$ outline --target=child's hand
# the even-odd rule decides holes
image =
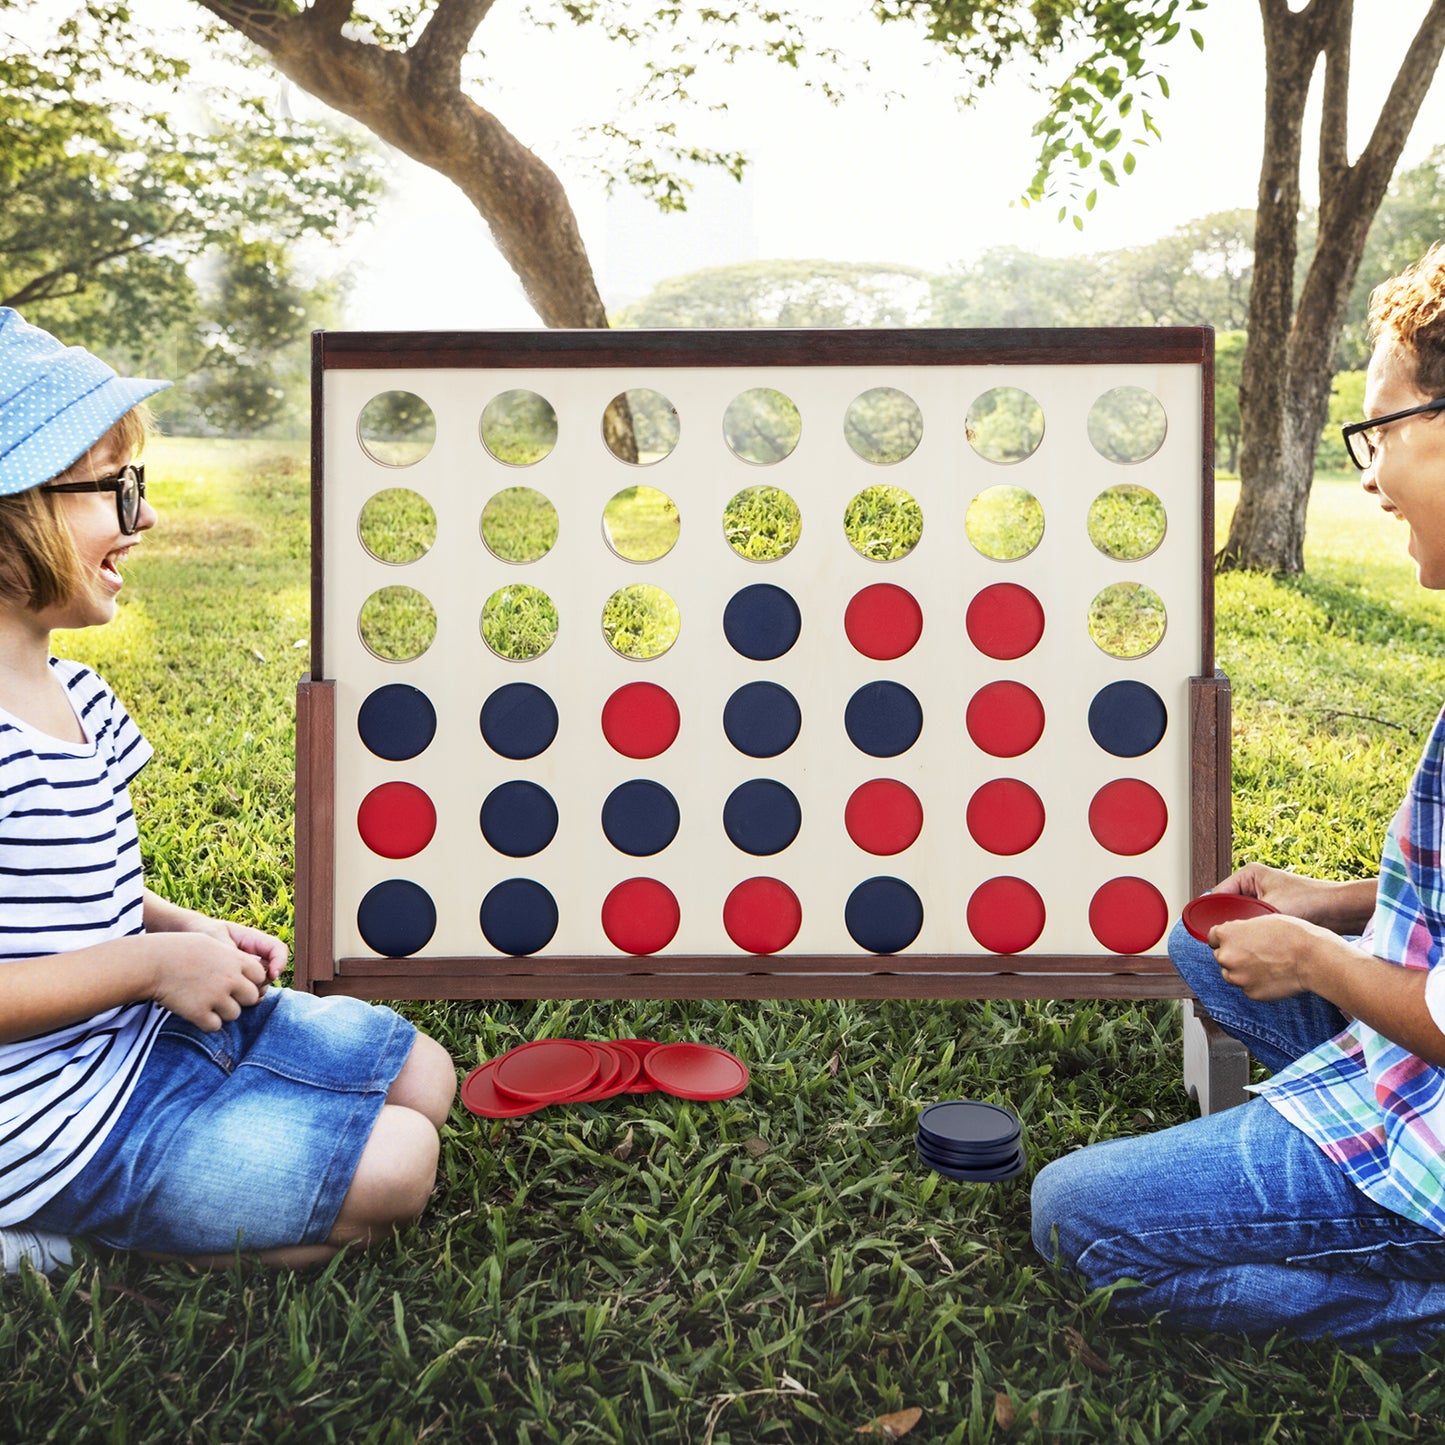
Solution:
[[[230,922],[223,924],[230,941],[237,948],[257,958],[265,965],[267,982],[275,982],[287,966],[289,959],[288,950],[284,942],[256,928]]]
[[[1257,863],[1248,863],[1215,886],[1214,892],[1254,897],[1270,904],[1280,913],[1338,931],[1359,932],[1373,909],[1375,885],[1369,882],[1344,882],[1320,880]]]
[[[224,1022],[237,1018],[243,1008],[258,1002],[268,983],[268,967],[254,954],[205,932],[179,932],[148,935],[147,942],[154,969],[151,996],[155,1001],[205,1031],[216,1032]]]
[[[1209,931],[1208,941],[1220,966],[1222,979],[1241,989],[1253,1001],[1271,1001],[1293,996],[1307,990],[1300,973],[1301,964],[1321,930],[1299,919],[1280,914],[1218,924]]]

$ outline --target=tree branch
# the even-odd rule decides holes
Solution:
[[[460,59],[492,0],[442,0],[416,44],[408,51],[392,50],[306,24],[321,2],[303,16],[282,16],[253,0],[194,0],[199,5],[261,46],[281,73],[326,104],[360,122],[383,141],[456,183],[486,221],[501,254],[517,275],[538,314],[548,326],[604,327],[606,316],[572,209],[558,177],[491,114],[460,91]],[[419,76],[418,48],[455,65],[450,75],[428,80]]]
[[[439,0],[435,11],[409,52],[412,62],[411,93],[419,98],[444,95],[461,87],[461,63],[476,31],[492,7],[494,0]]]

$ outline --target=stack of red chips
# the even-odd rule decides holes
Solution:
[[[566,1039],[548,1039],[522,1044],[472,1070],[462,1083],[461,1100],[470,1113],[489,1118],[510,1118],[533,1113],[553,1103],[594,1102],[624,1094],[663,1092],[692,1100],[716,1100],[734,1096],[747,1087],[750,1076],[747,1067],[735,1055],[714,1046],[691,1043],[660,1044],[643,1038],[600,1042]]]

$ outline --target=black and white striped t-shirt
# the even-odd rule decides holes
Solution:
[[[143,880],[138,838],[127,786],[151,756],[151,747],[104,682],[81,664],[53,659],[50,665],[69,696],[88,741],[77,745],[49,737],[0,710],[0,1014],[3,1018],[5,960],[53,955],[143,931]],[[121,1113],[166,1012],[154,1003],[138,1002],[109,1009],[85,1021],[14,1042],[0,1042],[0,1226],[23,1221],[81,1171]]]

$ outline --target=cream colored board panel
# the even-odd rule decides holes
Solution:
[[[328,371],[326,375],[325,601],[327,673],[337,681],[335,929],[338,956],[369,953],[356,928],[356,904],[382,878],[411,877],[433,896],[440,919],[424,955],[492,955],[477,923],[480,900],[498,880],[535,877],[557,897],[562,921],[545,953],[618,956],[599,926],[602,898],[627,876],[658,877],[679,897],[683,923],[668,953],[737,954],[721,925],[722,904],[733,885],[756,874],[782,878],[802,900],[803,927],[789,952],[863,954],[842,925],[845,900],[863,878],[900,876],[923,896],[925,921],[911,952],[978,953],[964,916],[972,890],[993,875],[1022,876],[1045,896],[1048,923],[1031,952],[1105,954],[1088,929],[1088,904],[1099,884],[1122,874],[1147,878],[1176,911],[1188,897],[1188,679],[1200,670],[1199,369],[1196,366],[789,368]],[[1095,790],[1119,776],[1142,777],[1166,797],[1172,823],[1162,843],[1143,858],[1117,859],[1092,841],[1085,817]],[[417,784],[438,804],[438,834],[416,859],[379,859],[359,842],[353,819],[369,789],[396,777]],[[506,778],[530,778],[550,791],[562,816],[554,844],[531,860],[500,857],[481,839],[477,815],[488,791]],[[1041,698],[1048,722],[1039,747],[1013,761],[986,757],[968,740],[963,716],[976,689],[1000,677],[1027,683]],[[376,759],[357,741],[355,714],[373,688],[400,680],[422,689],[437,708],[438,736],[423,755],[403,764]],[[615,754],[599,728],[601,705],[619,685],[642,678],[669,689],[682,711],[681,736],[664,756],[640,763]],[[803,511],[802,539],[788,558],[762,565],[740,559],[723,540],[722,508],[739,488],[761,482],[787,489]],[[1099,493],[1123,480],[1150,487],[1165,503],[1169,525],[1161,547],[1141,562],[1121,563],[1099,553],[1086,537],[1087,508]],[[803,830],[785,853],[760,859],[737,851],[722,831],[721,806],[734,785],[754,776],[777,778],[801,801]],[[924,832],[909,851],[876,859],[854,846],[843,828],[843,805],[857,784],[878,776],[903,780],[923,799]],[[803,735],[786,755],[761,761],[736,753],[722,733],[723,704],[738,686],[760,678],[787,686],[803,707]],[[616,656],[601,638],[600,609],[615,589],[641,580],[663,587],[679,604],[682,633],[670,652],[645,664]],[[1126,468],[1097,455],[1085,436],[1090,406],[1118,385],[1143,386],[1160,398],[1170,422],[1164,446],[1149,460]],[[895,386],[913,396],[924,416],[923,442],[905,462],[879,467],[858,459],[844,441],[843,416],[852,398],[872,386]],[[653,858],[631,858],[611,848],[598,823],[603,800],[620,781],[650,777],[674,792],[683,822],[674,844]],[[720,419],[730,399],[753,386],[773,386],[795,400],[804,421],[797,451],[770,468],[743,463],[725,447]],[[1015,858],[993,858],[968,835],[966,801],[987,779],[1017,776],[1040,792],[1049,822],[1038,844]],[[879,663],[854,653],[843,631],[843,609],[858,589],[882,580],[908,588],[923,609],[923,639],[907,657]],[[680,441],[669,458],[643,469],[616,460],[601,443],[600,417],[611,396],[633,386],[663,391],[679,411]],[[601,508],[617,489],[636,483],[666,490],[681,510],[680,539],[666,558],[640,565],[621,560],[602,541]],[[1159,747],[1135,761],[1104,753],[1087,730],[1088,704],[1102,686],[1128,677],[1149,684],[1167,704],[1170,724]],[[1045,510],[1044,539],[1030,556],[1007,564],[980,557],[965,539],[964,514],[976,493],[1001,481],[1028,488]],[[878,481],[907,489],[924,511],[921,545],[899,562],[869,562],[847,545],[841,519],[851,496]],[[543,589],[558,606],[560,633],[547,654],[526,664],[497,659],[481,642],[478,619],[490,593],[518,581]],[[855,688],[880,677],[903,683],[920,699],[925,723],[919,742],[900,758],[875,759],[858,752],[843,729],[844,709]],[[400,568],[375,561],[358,543],[357,516],[369,496],[392,485],[417,490],[437,512],[438,542],[424,558]],[[480,741],[478,712],[498,685],[529,681],[553,697],[562,721],[555,744],[524,763],[499,758]],[[437,441],[427,458],[405,469],[379,466],[358,445],[356,419],[370,397],[395,387],[422,395],[437,416]],[[1085,627],[1090,600],[1118,581],[1146,583],[1166,601],[1168,632],[1149,656],[1128,662],[1099,652]],[[372,591],[395,583],[417,588],[432,601],[439,619],[435,644],[413,663],[383,663],[362,646],[355,619]],[[543,491],[560,514],[556,547],[535,564],[505,564],[480,544],[478,519],[492,493],[519,484]],[[534,467],[506,467],[481,446],[477,422],[491,396],[520,387],[545,395],[560,417],[557,447]],[[1040,599],[1047,623],[1036,651],[1015,661],[993,661],[972,647],[963,624],[969,601],[993,582],[1017,582]],[[1028,460],[1000,467],[970,448],[962,424],[970,402],[995,385],[1026,388],[1042,405],[1044,440]],[[720,621],[732,595],[759,581],[787,589],[803,614],[800,642],[775,662],[750,662],[727,645]]]

